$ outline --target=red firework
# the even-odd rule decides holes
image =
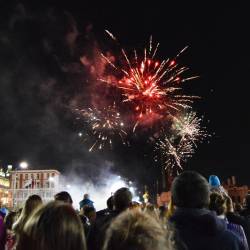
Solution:
[[[123,99],[123,103],[130,103],[135,114],[136,119],[133,131],[140,122],[151,117],[165,118],[169,114],[173,116],[184,108],[190,108],[193,100],[197,96],[180,95],[181,84],[188,80],[196,78],[198,77],[196,76],[185,78],[182,74],[189,69],[188,68],[179,66],[176,60],[181,53],[185,51],[188,48],[186,46],[173,60],[167,59],[160,62],[160,61],[155,60],[155,56],[158,49],[159,43],[152,50],[152,38],[150,38],[149,48],[144,48],[144,54],[140,59],[137,55],[138,52],[134,51],[134,55],[130,60],[124,49],[121,50],[127,64],[123,67],[119,67],[109,60],[103,53],[102,56],[107,62],[110,65],[116,70],[122,73],[123,76],[115,82],[111,82],[110,79],[99,79],[102,81],[114,85],[122,91]],[[112,39],[117,40],[110,32],[106,32],[111,36]]]

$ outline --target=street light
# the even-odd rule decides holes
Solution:
[[[19,164],[19,165],[21,169],[27,169],[28,167],[28,163],[24,161]]]

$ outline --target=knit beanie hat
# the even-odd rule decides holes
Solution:
[[[221,184],[219,178],[215,175],[211,175],[209,178],[209,182],[210,186],[215,187],[219,187]]]

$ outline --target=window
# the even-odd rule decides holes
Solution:
[[[36,184],[37,189],[41,188],[40,187],[40,183],[38,181]]]
[[[47,174],[47,178],[49,178],[50,174],[48,172]]]
[[[37,175],[37,179],[39,179],[39,172]]]
[[[49,182],[46,183],[46,188],[49,188]]]
[[[28,179],[28,174],[25,174],[25,179]]]
[[[55,175],[55,173],[52,173],[52,177],[56,176]]]
[[[55,186],[53,182],[51,184],[51,188],[54,188]]]

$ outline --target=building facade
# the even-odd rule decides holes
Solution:
[[[248,196],[248,187],[247,185],[239,186],[237,185],[235,176],[231,176],[233,177],[228,178],[226,183],[223,184],[223,186],[227,191],[229,195],[232,199],[234,203],[244,204],[243,203],[245,198],[247,194]]]
[[[8,178],[4,176],[0,176],[0,207],[10,207],[12,203],[12,195],[10,191],[10,183],[9,178]]]
[[[19,170],[15,171],[11,171],[10,178],[10,186],[12,194],[12,207],[22,206],[29,195],[35,194],[39,195],[45,203],[46,202],[52,200],[54,196],[59,190],[59,180],[60,172],[56,170]]]

